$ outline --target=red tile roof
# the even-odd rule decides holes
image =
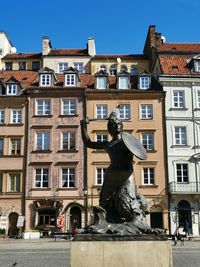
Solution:
[[[40,53],[14,53],[12,54],[7,54],[7,55],[2,58],[4,59],[37,59],[41,58],[42,54]]]
[[[88,54],[88,50],[86,49],[53,49],[49,52],[48,56],[89,56]]]
[[[30,85],[32,84],[32,83],[36,78],[38,74],[37,72],[31,71],[0,71],[0,79],[4,80],[2,81],[6,81],[10,78],[13,77],[18,80],[23,88],[25,88]]]
[[[157,51],[162,52],[177,52],[194,53],[200,53],[200,43],[164,43],[155,48]]]
[[[192,72],[192,68],[190,62],[192,58],[190,55],[190,57],[188,56],[175,55],[169,56],[159,55],[159,57],[158,57],[161,68],[162,74],[169,75],[192,75],[190,74],[200,75],[200,74]]]

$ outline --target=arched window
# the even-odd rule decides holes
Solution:
[[[121,65],[121,66],[120,70],[123,71],[127,71],[127,66],[125,65]]]
[[[100,67],[100,71],[102,71],[106,72],[107,70],[106,66],[105,65],[101,65]]]
[[[114,64],[110,66],[110,74],[111,76],[115,76],[117,73],[117,69],[115,64]]]
[[[138,69],[136,65],[131,65],[131,67],[130,71],[131,75],[137,75],[138,73]]]

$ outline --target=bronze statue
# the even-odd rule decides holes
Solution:
[[[143,195],[137,193],[133,173],[133,155],[143,160],[146,159],[146,152],[143,146],[130,134],[126,132],[123,132],[123,124],[119,117],[119,111],[117,107],[109,116],[107,125],[109,134],[112,136],[112,140],[104,142],[92,142],[87,133],[86,125],[90,123],[88,118],[81,121],[81,127],[83,142],[87,147],[95,149],[104,149],[109,154],[110,160],[110,164],[106,172],[101,192],[100,194],[99,207],[94,207],[95,217],[94,223],[88,227],[88,232],[99,233],[135,234],[152,232],[150,227],[146,224],[145,219],[146,210],[147,206],[146,201]]]

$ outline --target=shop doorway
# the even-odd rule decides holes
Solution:
[[[150,214],[150,222],[151,228],[158,228],[162,229],[163,227],[163,214],[161,208],[157,206],[153,206],[151,209]]]
[[[9,219],[9,223],[8,236],[10,237],[14,237],[18,236],[19,230],[17,227],[17,223],[18,217],[19,216],[18,213],[14,212],[12,212],[11,214],[10,212]]]
[[[185,222],[187,221],[189,225],[190,233],[192,228],[191,211],[191,207],[189,202],[185,200],[181,200],[178,204],[178,219],[179,227],[184,227]]]
[[[72,230],[74,227],[81,228],[81,209],[79,207],[75,206],[73,206],[70,210],[70,225]]]

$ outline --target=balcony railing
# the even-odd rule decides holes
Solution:
[[[186,183],[170,182],[169,185],[169,192],[180,192],[191,193],[189,192],[193,193],[197,192],[200,193],[200,183],[192,182]]]

